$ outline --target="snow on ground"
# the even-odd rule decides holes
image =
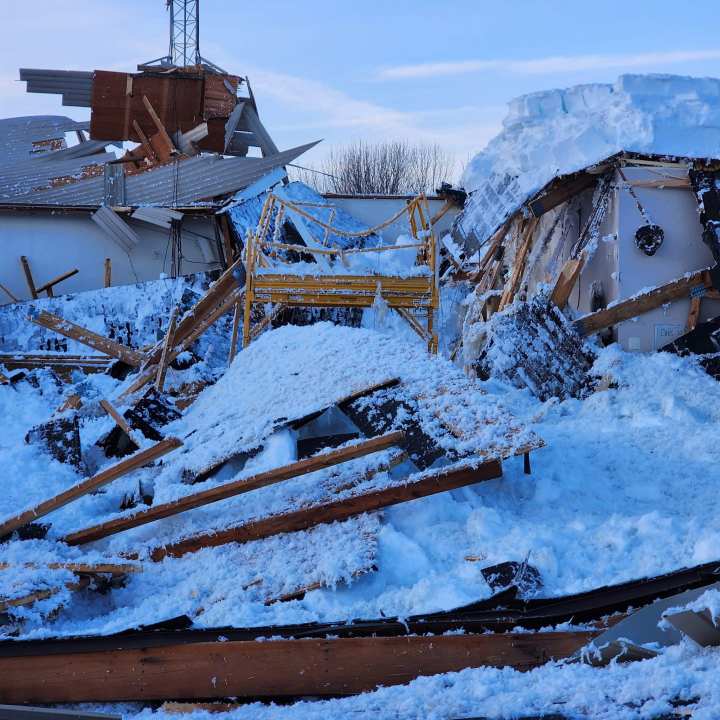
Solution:
[[[258,557],[274,561],[266,567],[269,585],[280,593],[291,589],[317,565],[318,548],[334,549],[319,575],[331,587],[309,591],[303,599],[265,605],[266,588],[251,585],[257,574],[252,545],[216,548],[156,564],[106,596],[79,591],[49,624],[28,610],[27,636],[108,632],[188,613],[197,626],[242,626],[412,614],[450,608],[491,595],[479,567],[528,557],[543,575],[545,596],[576,592],[720,558],[720,520],[717,515],[717,449],[720,445],[720,385],[699,369],[693,361],[668,354],[627,354],[613,346],[600,351],[596,369],[618,385],[580,400],[538,402],[529,393],[493,381],[477,385],[482,403],[507,409],[548,443],[532,455],[532,475],[523,475],[521,457],[504,462],[504,478],[386,509],[378,518],[332,528],[332,543],[323,534],[298,548],[298,534],[269,539]],[[275,709],[256,705],[242,709],[243,717],[316,717],[368,712],[376,717],[443,718],[485,714],[496,718],[541,709],[603,717],[648,717],[671,698],[701,696],[707,709],[720,704],[720,654],[713,650],[700,651],[688,643],[650,661],[605,669],[551,664],[528,674],[487,668],[416,681],[407,687],[385,689],[356,698]],[[2,517],[77,480],[79,476],[22,441],[27,429],[51,415],[63,394],[44,372],[37,390],[24,383],[0,387],[0,415],[5,423],[0,442],[5,491],[0,499]],[[251,437],[265,436],[267,419],[287,414],[296,404],[305,411],[325,369],[311,362],[319,340],[341,353],[331,337],[336,331],[368,367],[364,377],[350,370],[348,379],[360,383],[385,379],[387,356],[405,362],[410,378],[422,345],[400,344],[381,331],[317,327],[273,331],[238,356],[238,368],[254,352],[258,362],[277,339],[308,348],[299,397],[278,397],[265,388],[253,409],[258,415]],[[101,551],[114,558],[120,543],[78,550],[48,540],[6,544],[0,561],[98,559]],[[136,483],[136,477],[99,495],[87,497],[48,518],[60,529],[77,528],[116,512],[119,497]],[[248,403],[241,373],[230,373],[190,412],[220,422],[234,403]],[[118,391],[119,384],[103,375],[88,379],[98,398]],[[281,462],[292,457],[286,438],[263,462]],[[250,493],[242,503],[231,500],[214,506],[232,515],[253,499]],[[353,577],[354,569],[372,559],[378,570]],[[136,530],[136,540],[156,537],[154,524]],[[358,528],[366,528],[368,542],[357,541]],[[44,602],[60,605],[67,598],[62,594]],[[12,576],[18,589],[28,577]],[[466,562],[467,555],[484,557],[482,562]],[[713,717],[711,709],[694,717]]]
[[[716,515],[717,448],[720,444],[720,386],[688,360],[667,354],[631,355],[612,347],[600,352],[597,370],[616,379],[619,387],[597,393],[584,400],[539,403],[528,393],[493,382],[483,384],[482,404],[506,407],[546,441],[547,447],[532,453],[532,475],[523,475],[521,457],[504,462],[504,478],[386,509],[377,534],[376,571],[345,585],[309,592],[303,600],[264,606],[258,593],[242,611],[227,613],[225,624],[252,625],[416,613],[446,609],[490,595],[479,567],[526,556],[543,573],[545,596],[575,592],[720,558],[720,522]],[[3,517],[77,479],[76,475],[21,441],[29,426],[48,416],[56,404],[54,395],[42,396],[23,383],[16,389],[0,386],[0,415],[8,420],[0,444],[7,489],[0,501]],[[264,505],[281,507],[309,487],[298,479],[130,531],[88,547],[111,554],[153,543],[168,534],[200,530],[215,519],[249,517]],[[352,376],[358,384],[386,379],[386,365],[372,362],[385,345],[410,367],[421,346],[394,346],[388,337],[372,331],[317,326],[281,329],[271,334],[285,342],[312,344],[314,338],[332,344],[333,332],[347,339],[349,350],[370,364],[366,377]],[[50,516],[54,534],[102,521],[116,511],[122,494],[136,483],[136,477],[99,495],[87,497]],[[220,424],[235,401],[250,412],[241,370],[227,374],[189,414],[212,417]],[[162,604],[147,602],[152,584],[134,575],[121,595],[110,594],[106,615],[135,603],[145,611],[125,616],[133,622],[155,623],[163,612]],[[158,576],[192,577],[204,564],[200,557],[191,555],[161,564]],[[268,408],[258,398],[258,420],[287,414],[301,399],[273,397],[265,387]],[[224,570],[213,581],[233,583],[237,569],[225,565],[222,547],[207,551]],[[78,619],[68,610],[42,632],[63,632],[63,623],[79,631]],[[300,388],[315,387],[324,369],[309,362]],[[271,347],[272,336],[240,354],[237,365],[242,370],[243,358]],[[293,457],[285,444],[261,461],[278,463]],[[185,612],[189,607],[168,596],[165,613]],[[87,620],[85,631],[94,632],[112,621]],[[4,553],[24,553],[29,544],[10,543]],[[341,569],[327,579],[342,581],[349,573]],[[481,563],[465,561],[467,554],[486,558]],[[299,411],[309,410],[314,403],[299,403]],[[223,616],[213,613],[213,622],[223,623]],[[346,548],[339,542],[336,562]]]
[[[671,154],[688,157],[720,157],[720,79],[664,75],[623,75],[613,84],[589,84],[529,94],[512,101],[501,133],[491,140],[487,147],[470,161],[462,179],[463,186],[472,194],[458,223],[465,236],[471,232],[480,243],[529,196],[556,176],[580,170],[623,150],[646,153]]]

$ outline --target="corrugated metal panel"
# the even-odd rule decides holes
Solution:
[[[182,220],[184,214],[167,208],[159,207],[140,207],[133,212],[131,216],[133,219],[143,221],[161,227],[169,229],[173,220],[178,221]]]
[[[85,128],[85,123],[79,123],[65,116],[25,116],[23,117],[9,118],[0,120],[0,163],[11,163],[23,160],[28,160],[41,154],[33,152],[34,148],[33,143],[41,142],[54,139],[64,139],[64,133]]]
[[[103,153],[84,158],[75,158],[52,162],[46,162],[39,160],[33,160],[0,166],[0,202],[10,202],[19,196],[25,196],[29,193],[51,189],[62,185],[67,187],[75,180],[77,184],[83,183],[86,178],[102,174],[104,165],[116,157],[111,153]]]
[[[189,205],[234,192],[249,185],[274,169],[286,165],[317,144],[313,142],[266,158],[224,158],[213,155],[201,155],[175,163],[158,167],[139,174],[126,177],[125,204],[131,206],[154,205],[170,207]],[[81,205],[100,206],[104,200],[104,178],[93,178],[57,189],[39,192],[13,199],[19,203],[43,204],[72,206]]]
[[[102,206],[90,217],[113,241],[126,251],[130,251],[135,246],[140,244],[140,238],[130,226],[118,215],[110,207]]]
[[[106,147],[109,143],[102,141],[85,141],[61,150],[37,155],[33,160],[38,162],[42,161],[44,162],[48,161],[55,162],[76,158],[84,158],[98,154],[103,154]]]
[[[20,80],[28,83],[26,89],[28,93],[58,94],[62,95],[62,104],[67,106],[90,107],[92,84],[92,72],[40,69],[33,69],[21,68],[20,73]]]

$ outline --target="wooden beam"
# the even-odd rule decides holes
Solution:
[[[164,384],[168,365],[170,362],[170,355],[172,347],[174,347],[174,341],[177,319],[179,308],[175,307],[172,312],[170,318],[164,341],[161,355],[157,370],[155,382],[155,389],[159,392],[163,391]]]
[[[160,561],[168,556],[177,557],[208,547],[217,546],[232,542],[245,542],[273,536],[279,534],[307,529],[323,523],[329,523],[411,500],[470,485],[502,476],[502,466],[500,460],[490,460],[475,467],[465,466],[448,470],[442,469],[425,473],[416,481],[396,485],[337,500],[333,500],[298,510],[246,523],[218,531],[200,534],[152,550],[150,554],[153,561]]]
[[[686,328],[686,332],[690,332],[695,329],[698,323],[701,307],[701,297],[693,297],[690,302],[690,306]]]
[[[52,297],[52,288],[56,285],[65,280],[79,273],[79,269],[76,268],[60,275],[46,283],[42,287],[36,288],[36,292],[39,294],[43,292],[47,292]]]
[[[70,545],[81,545],[132,528],[245,493],[368,455],[401,443],[404,439],[404,432],[396,431],[343,448],[318,455],[248,477],[183,497],[132,515],[111,520],[67,535],[63,540]]]
[[[594,333],[657,308],[668,302],[689,297],[691,293],[703,291],[712,287],[712,280],[709,270],[702,270],[655,288],[650,291],[620,302],[610,307],[585,316],[578,319],[573,324],[577,332],[583,337]]]
[[[519,288],[524,272],[528,255],[532,244],[534,233],[538,223],[538,219],[534,217],[527,221],[527,224],[523,231],[515,258],[512,275],[507,283],[500,301],[499,310],[503,309],[507,306],[512,303]]]
[[[30,294],[33,299],[38,299],[38,294],[36,290],[31,270],[29,264],[29,262],[26,256],[21,256],[20,260],[24,273]]]
[[[148,160],[150,165],[155,165],[158,161],[158,157],[147,136],[135,118],[132,122],[135,131],[139,138],[146,157]]]
[[[232,364],[237,351],[238,341],[238,335],[240,322],[243,316],[243,303],[239,300],[235,305],[233,318],[233,322],[231,336],[231,341],[228,360],[228,365]]]
[[[140,352],[116,342],[46,311],[42,311],[38,315],[33,315],[28,318],[32,322],[101,352],[121,360],[127,364],[136,367],[140,366],[144,357]]]
[[[150,447],[140,451],[103,470],[90,478],[86,479],[51,498],[41,502],[30,509],[6,520],[0,526],[0,537],[7,535],[24,526],[123,476],[163,456],[182,445],[181,441],[176,438],[167,438]]]
[[[22,653],[22,643],[16,642],[17,654],[0,656],[0,696],[8,703],[144,702],[167,699],[187,700],[235,697],[250,698],[349,695],[369,691],[381,685],[405,684],[418,677],[458,671],[471,667],[510,667],[525,670],[572,655],[598,635],[598,631],[554,632],[377,637],[256,641],[194,642],[71,652],[71,641],[55,641],[53,651]],[[62,643],[67,643],[69,650],[63,651]]]
[[[597,175],[588,173],[584,171],[576,177],[564,178],[560,178],[556,181],[551,183],[548,189],[538,198],[529,203],[529,208],[535,219],[539,217],[583,191],[593,186],[597,181]]]
[[[102,408],[127,435],[132,439],[132,430],[126,420],[114,407],[108,400],[104,399],[99,403]]]
[[[160,145],[164,146],[163,151],[166,147],[167,156],[179,153],[167,132],[165,127],[152,105],[148,99],[144,94],[142,100],[146,109],[157,129],[161,141]],[[161,151],[159,154],[161,159],[167,159],[163,157],[164,153]],[[157,146],[153,144],[153,148],[157,151]]]
[[[586,255],[584,252],[577,258],[571,258],[567,260],[560,273],[550,297],[551,301],[559,308],[562,309],[566,306],[573,289],[584,266]]]
[[[65,562],[51,562],[46,564],[30,563],[16,563],[0,562],[0,571],[3,571],[19,567],[31,569],[44,568],[51,570],[56,570],[61,569],[70,571],[76,574],[87,575],[98,575],[107,574],[115,576],[123,576],[129,574],[136,574],[143,571],[143,566],[135,563],[87,563]]]
[[[1,372],[0,373],[0,385],[5,385],[10,383],[10,379]]]
[[[0,283],[0,290],[1,290],[6,293],[11,300],[11,301],[15,303],[19,302],[19,299],[4,285]]]
[[[105,258],[104,263],[104,287],[107,288],[111,286],[112,272],[111,258]]]
[[[61,592],[62,586],[59,586],[31,592],[23,596],[15,598],[4,598],[0,597],[0,613],[4,613],[14,608],[27,606],[39,601],[47,599]],[[88,586],[91,580],[87,577],[83,577],[74,582],[68,582],[64,584],[64,587],[71,591],[78,590]]]

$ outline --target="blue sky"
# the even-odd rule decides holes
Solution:
[[[321,0],[236,1],[202,0],[201,48],[205,56],[232,72],[250,76],[263,119],[281,149],[320,138],[326,140],[303,162],[316,164],[332,145],[357,140],[400,139],[439,143],[463,163],[499,130],[507,101],[520,94],[581,83],[610,82],[624,72],[655,72],[720,77],[718,1],[604,0],[600,2],[511,0],[503,2],[452,0],[366,0],[362,3]],[[23,84],[16,82],[18,67],[133,70],[137,63],[166,54],[168,29],[164,0],[85,0],[82,4],[51,0],[3,0],[0,33],[0,116],[48,113],[87,117],[88,110],[61,107],[58,96],[26,95]]]

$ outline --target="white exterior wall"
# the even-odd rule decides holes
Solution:
[[[100,288],[104,286],[104,259],[109,256],[112,262],[112,285],[125,285],[159,278],[162,273],[168,274],[170,269],[169,231],[143,222],[131,220],[129,224],[141,238],[141,243],[128,254],[85,214],[16,213],[0,212],[0,282],[21,300],[31,299],[19,258],[24,255],[28,258],[35,284],[37,288],[66,271],[78,268],[79,273],[53,288],[56,295]],[[182,266],[182,275],[216,269],[218,261],[212,221],[208,218],[186,216],[183,221],[183,254],[186,259]],[[10,303],[10,298],[0,289],[0,304]],[[200,239],[197,235],[206,236],[210,241]]]
[[[688,188],[633,188],[652,222],[661,226],[665,233],[664,243],[654,256],[647,256],[635,246],[635,231],[645,223],[629,191],[620,189],[616,191],[618,211],[619,299],[624,299],[656,286],[672,281],[686,273],[713,265],[712,253],[701,240],[702,228],[693,191]],[[684,333],[689,313],[690,298],[679,300],[620,324],[617,329],[617,339],[623,348],[630,351],[651,351],[661,347]],[[683,172],[668,168],[628,168],[623,169],[629,181],[658,180],[663,176],[683,176]],[[705,321],[720,314],[720,302],[702,299],[700,321]]]

